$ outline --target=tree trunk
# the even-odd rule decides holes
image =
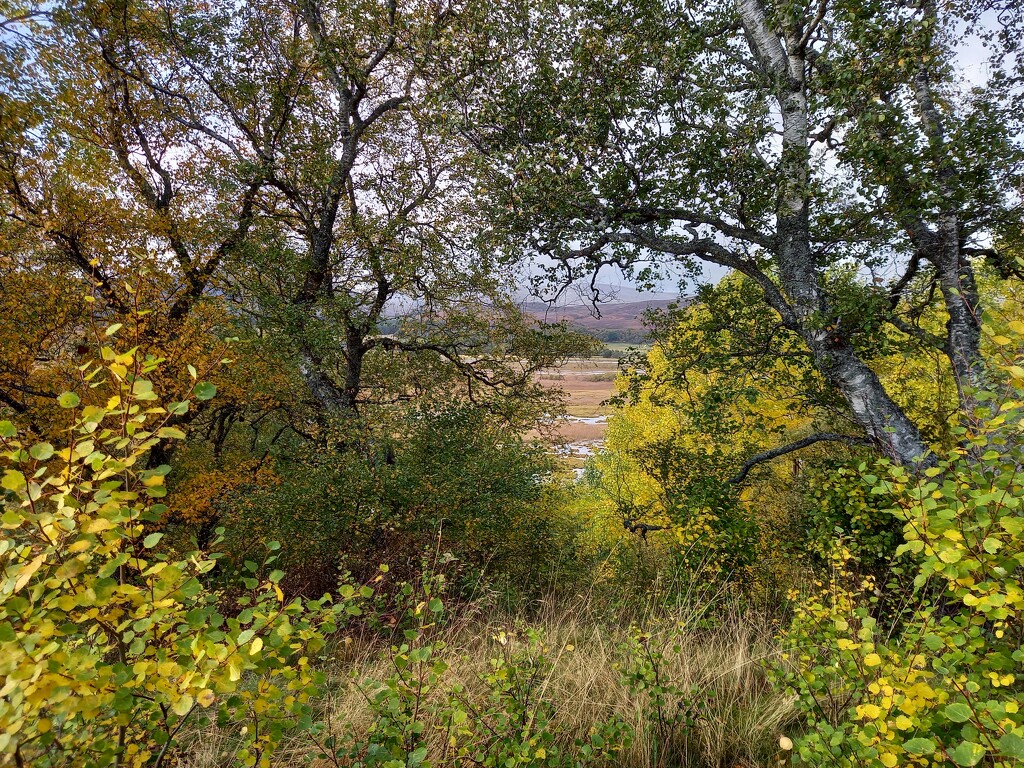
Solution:
[[[861,360],[845,338],[830,331],[831,314],[821,275],[812,251],[809,219],[810,145],[808,108],[805,77],[806,70],[801,29],[789,30],[784,43],[772,28],[761,0],[738,0],[737,8],[752,51],[772,81],[782,120],[782,141],[776,209],[777,255],[781,285],[789,304],[784,307],[775,307],[784,317],[788,315],[809,348],[818,371],[842,393],[856,419],[887,455],[902,464],[909,464],[928,453],[917,427],[889,396],[875,373]]]
[[[314,398],[319,405],[324,415],[333,418],[349,414],[353,410],[349,401],[324,369],[322,359],[304,342],[300,351],[300,372]]]
[[[928,451],[917,427],[890,397],[876,374],[856,354],[849,344],[829,339],[827,332],[807,331],[803,335],[812,352],[816,366],[823,376],[841,392],[858,422],[888,456],[901,464],[907,465],[924,456]]]
[[[954,190],[957,183],[957,171],[948,153],[942,116],[933,98],[931,79],[926,64],[922,64],[913,80],[913,90],[922,124],[937,165],[938,192],[941,208],[935,233],[928,238],[931,242],[922,251],[935,268],[948,317],[946,353],[950,360],[958,389],[962,412],[970,416],[975,404],[974,393],[986,388],[986,368],[980,352],[981,326],[981,304],[972,265],[963,252],[961,227]],[[933,4],[927,3],[928,18],[935,19],[937,12]],[[923,225],[918,225],[920,230],[929,232]]]

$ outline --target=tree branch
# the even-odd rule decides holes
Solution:
[[[697,238],[687,241],[647,233],[637,228],[630,228],[630,234],[618,233],[607,235],[607,242],[618,242],[634,244],[671,255],[682,256],[692,256],[736,270],[749,277],[760,286],[769,305],[777,311],[788,328],[797,329],[798,321],[792,307],[772,280],[751,260],[743,257],[710,238]]]
[[[789,453],[802,449],[819,442],[838,442],[850,445],[860,445],[869,446],[874,444],[870,438],[828,433],[818,433],[779,447],[771,449],[755,455],[746,461],[738,472],[725,482],[735,485],[742,483],[752,468],[759,464]]]

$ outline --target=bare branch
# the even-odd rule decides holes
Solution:
[[[850,445],[870,446],[875,444],[870,438],[828,433],[818,433],[779,447],[757,454],[746,461],[738,472],[725,482],[735,485],[743,482],[753,467],[759,464],[789,453],[802,449],[819,442],[838,442]]]

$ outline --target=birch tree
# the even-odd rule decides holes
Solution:
[[[564,282],[612,265],[637,273],[666,258],[694,269],[702,261],[740,272],[755,283],[778,321],[774,340],[798,343],[825,380],[841,394],[858,426],[883,452],[905,464],[928,453],[919,428],[893,400],[870,365],[861,330],[875,322],[891,323],[906,335],[907,343],[941,349],[957,377],[963,410],[969,414],[987,373],[979,349],[982,308],[973,271],[979,258],[1008,265],[992,244],[1000,231],[1020,228],[1019,189],[1021,154],[1010,50],[1015,43],[1015,15],[1008,5],[1001,36],[979,23],[979,7],[957,4],[857,2],[658,2],[562,4],[522,13],[518,28],[524,46],[504,81],[515,83],[486,103],[475,103],[477,145],[487,157],[504,223],[550,264],[553,281]],[[956,39],[974,32],[987,37],[993,56],[988,84],[974,88],[957,77]],[[837,266],[868,274],[858,287],[864,299],[852,313],[833,283]],[[944,334],[929,333],[918,323],[923,306],[937,304],[948,319]]]
[[[151,312],[146,339],[195,339],[215,324],[183,325],[200,304],[224,307],[218,324],[245,324],[274,362],[297,370],[305,388],[294,411],[310,422],[358,418],[361,404],[388,404],[422,395],[430,387],[458,388],[477,401],[492,400],[491,394],[538,394],[531,372],[580,347],[581,340],[528,321],[508,298],[508,270],[485,251],[473,250],[473,188],[452,94],[482,68],[481,47],[488,42],[481,7],[469,2],[224,2],[105,3],[88,1],[50,4],[12,18],[22,42],[5,51],[5,98],[0,146],[0,181],[3,185],[1,235],[10,247],[12,280],[40,277],[39,264],[59,264],[62,280],[82,279],[110,321],[127,313],[138,298],[125,289],[144,278],[154,285],[143,305]],[[13,410],[28,410],[36,343],[21,340],[26,363],[3,382],[0,394]]]

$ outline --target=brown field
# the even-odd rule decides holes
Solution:
[[[557,426],[557,434],[560,441],[571,442],[587,442],[603,440],[607,429],[607,423],[590,424],[577,422],[567,422]]]
[[[537,379],[543,386],[563,391],[566,396],[566,412],[569,418],[558,422],[543,436],[554,445],[568,451],[567,462],[570,466],[581,466],[586,453],[597,448],[604,438],[607,431],[607,421],[594,423],[589,420],[610,415],[613,408],[602,404],[614,394],[617,361],[609,358],[572,359],[561,367],[540,372]]]

